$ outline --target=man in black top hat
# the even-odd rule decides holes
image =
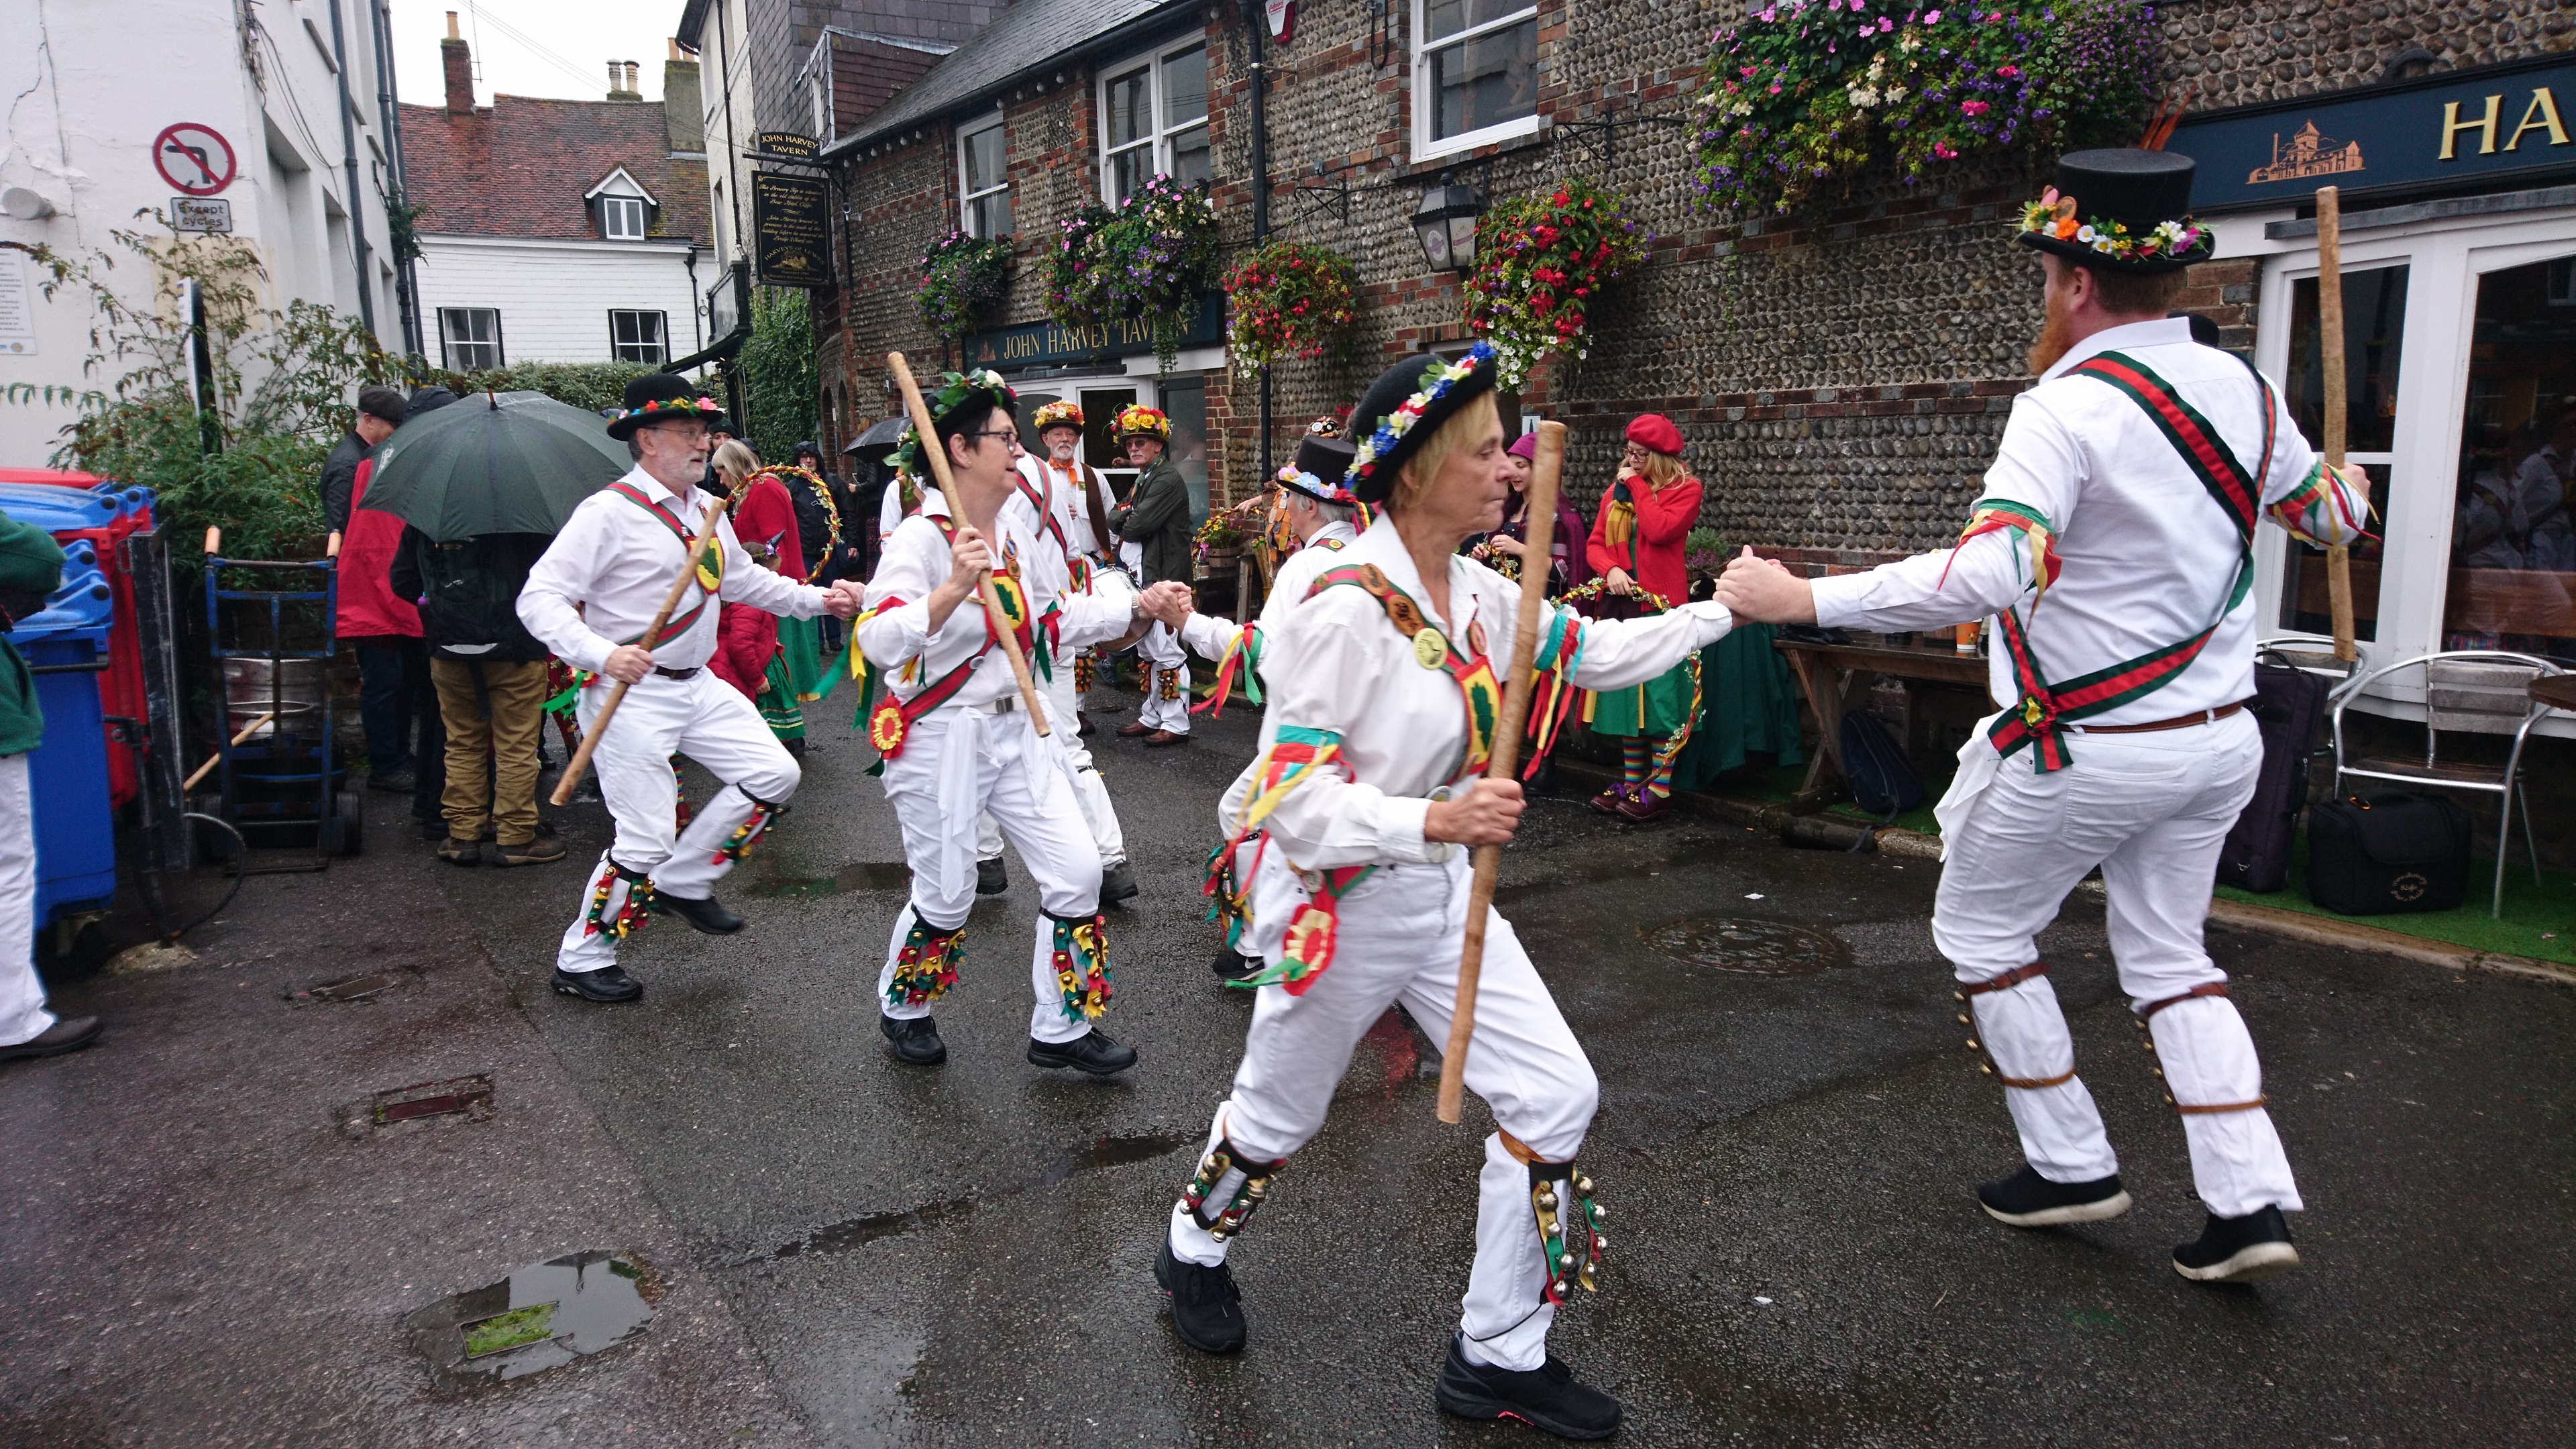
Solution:
[[[2046,317],[2029,361],[2040,382],[2020,396],[1959,545],[1861,574],[1809,581],[1745,552],[1720,579],[1716,596],[1747,619],[1912,631],[1995,617],[1991,694],[2013,703],[1974,731],[1939,813],[1946,861],[1932,922],[1937,945],[1954,966],[1967,1045],[2005,1088],[2027,1165],[1977,1190],[1986,1213],[2028,1228],[2112,1218],[2131,1205],[2034,941],[2069,891],[2098,864],[2108,886],[2110,942],[2121,982],[2181,1120],[2207,1221],[2201,1238],[2174,1250],[2174,1269],[2197,1281],[2250,1281],[2298,1264],[2284,1216],[2302,1203],[2265,1103],[2253,1041],[2202,941],[2218,851],[2255,788],[2262,746],[2250,714],[2255,613],[2250,601],[2255,529],[2262,513],[2314,543],[2351,542],[2367,513],[2367,478],[2325,470],[2270,384],[2236,358],[2193,341],[2188,321],[2166,315],[2187,267],[2212,255],[2211,234],[2189,215],[2193,161],[2175,153],[2104,149],[2067,154],[2052,188],[2024,209],[2019,241],[2043,254]]]

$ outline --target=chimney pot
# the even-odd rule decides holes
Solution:
[[[451,40],[461,40],[458,23],[458,11],[446,11],[447,32],[446,39]]]
[[[690,57],[683,52],[680,42],[674,37],[669,37],[666,42],[668,49],[667,59],[671,61],[687,61]]]
[[[615,93],[623,89],[623,70],[622,63],[616,60],[609,60],[607,64],[608,72],[608,89],[612,93],[611,98],[615,98]]]

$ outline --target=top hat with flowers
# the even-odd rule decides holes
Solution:
[[[2190,216],[2194,162],[2190,157],[2167,151],[2115,148],[2070,152],[2059,159],[2055,185],[2023,208],[2018,239],[2022,244],[2094,267],[2137,273],[2165,272],[2207,260],[2214,251],[2214,235]]]
[[[1350,506],[1358,502],[1346,484],[1347,472],[1356,446],[1345,440],[1310,433],[1300,441],[1293,463],[1278,470],[1277,481],[1287,489],[1322,503]]]
[[[1050,428],[1067,426],[1079,429],[1086,427],[1085,415],[1079,404],[1071,400],[1057,400],[1042,404],[1033,415],[1031,426],[1033,431],[1041,435]]]
[[[624,389],[621,407],[607,424],[606,430],[612,438],[622,441],[630,439],[639,428],[671,419],[692,418],[711,425],[723,419],[722,408],[713,399],[700,395],[697,385],[677,374],[653,373],[632,380]]]
[[[1398,362],[1372,383],[1353,410],[1351,427],[1356,446],[1349,476],[1351,491],[1359,502],[1376,504],[1391,494],[1403,465],[1439,428],[1476,398],[1492,390],[1496,379],[1496,352],[1491,344],[1480,341],[1455,361],[1421,353]]]
[[[1158,409],[1138,404],[1125,407],[1116,418],[1116,430],[1121,439],[1140,436],[1168,442],[1171,432],[1171,424],[1167,415]]]

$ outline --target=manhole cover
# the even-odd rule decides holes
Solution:
[[[406,1318],[413,1346],[428,1359],[442,1388],[471,1388],[533,1374],[612,1347],[640,1333],[655,1314],[642,1292],[645,1268],[629,1257],[593,1250],[514,1270],[507,1279],[433,1303]]]
[[[1774,976],[1818,973],[1849,961],[1842,943],[1829,935],[1786,923],[1754,919],[1707,916],[1686,918],[1640,932],[1648,948],[1685,963],[1734,974]]]

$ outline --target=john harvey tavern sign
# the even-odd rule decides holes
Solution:
[[[1031,323],[972,334],[964,340],[967,365],[1009,371],[1041,366],[1077,365],[1152,352],[1150,329],[1136,319],[1123,319],[1070,329],[1053,322]],[[1185,349],[1221,344],[1225,329],[1225,304],[1221,294],[1203,294],[1179,344]]]

